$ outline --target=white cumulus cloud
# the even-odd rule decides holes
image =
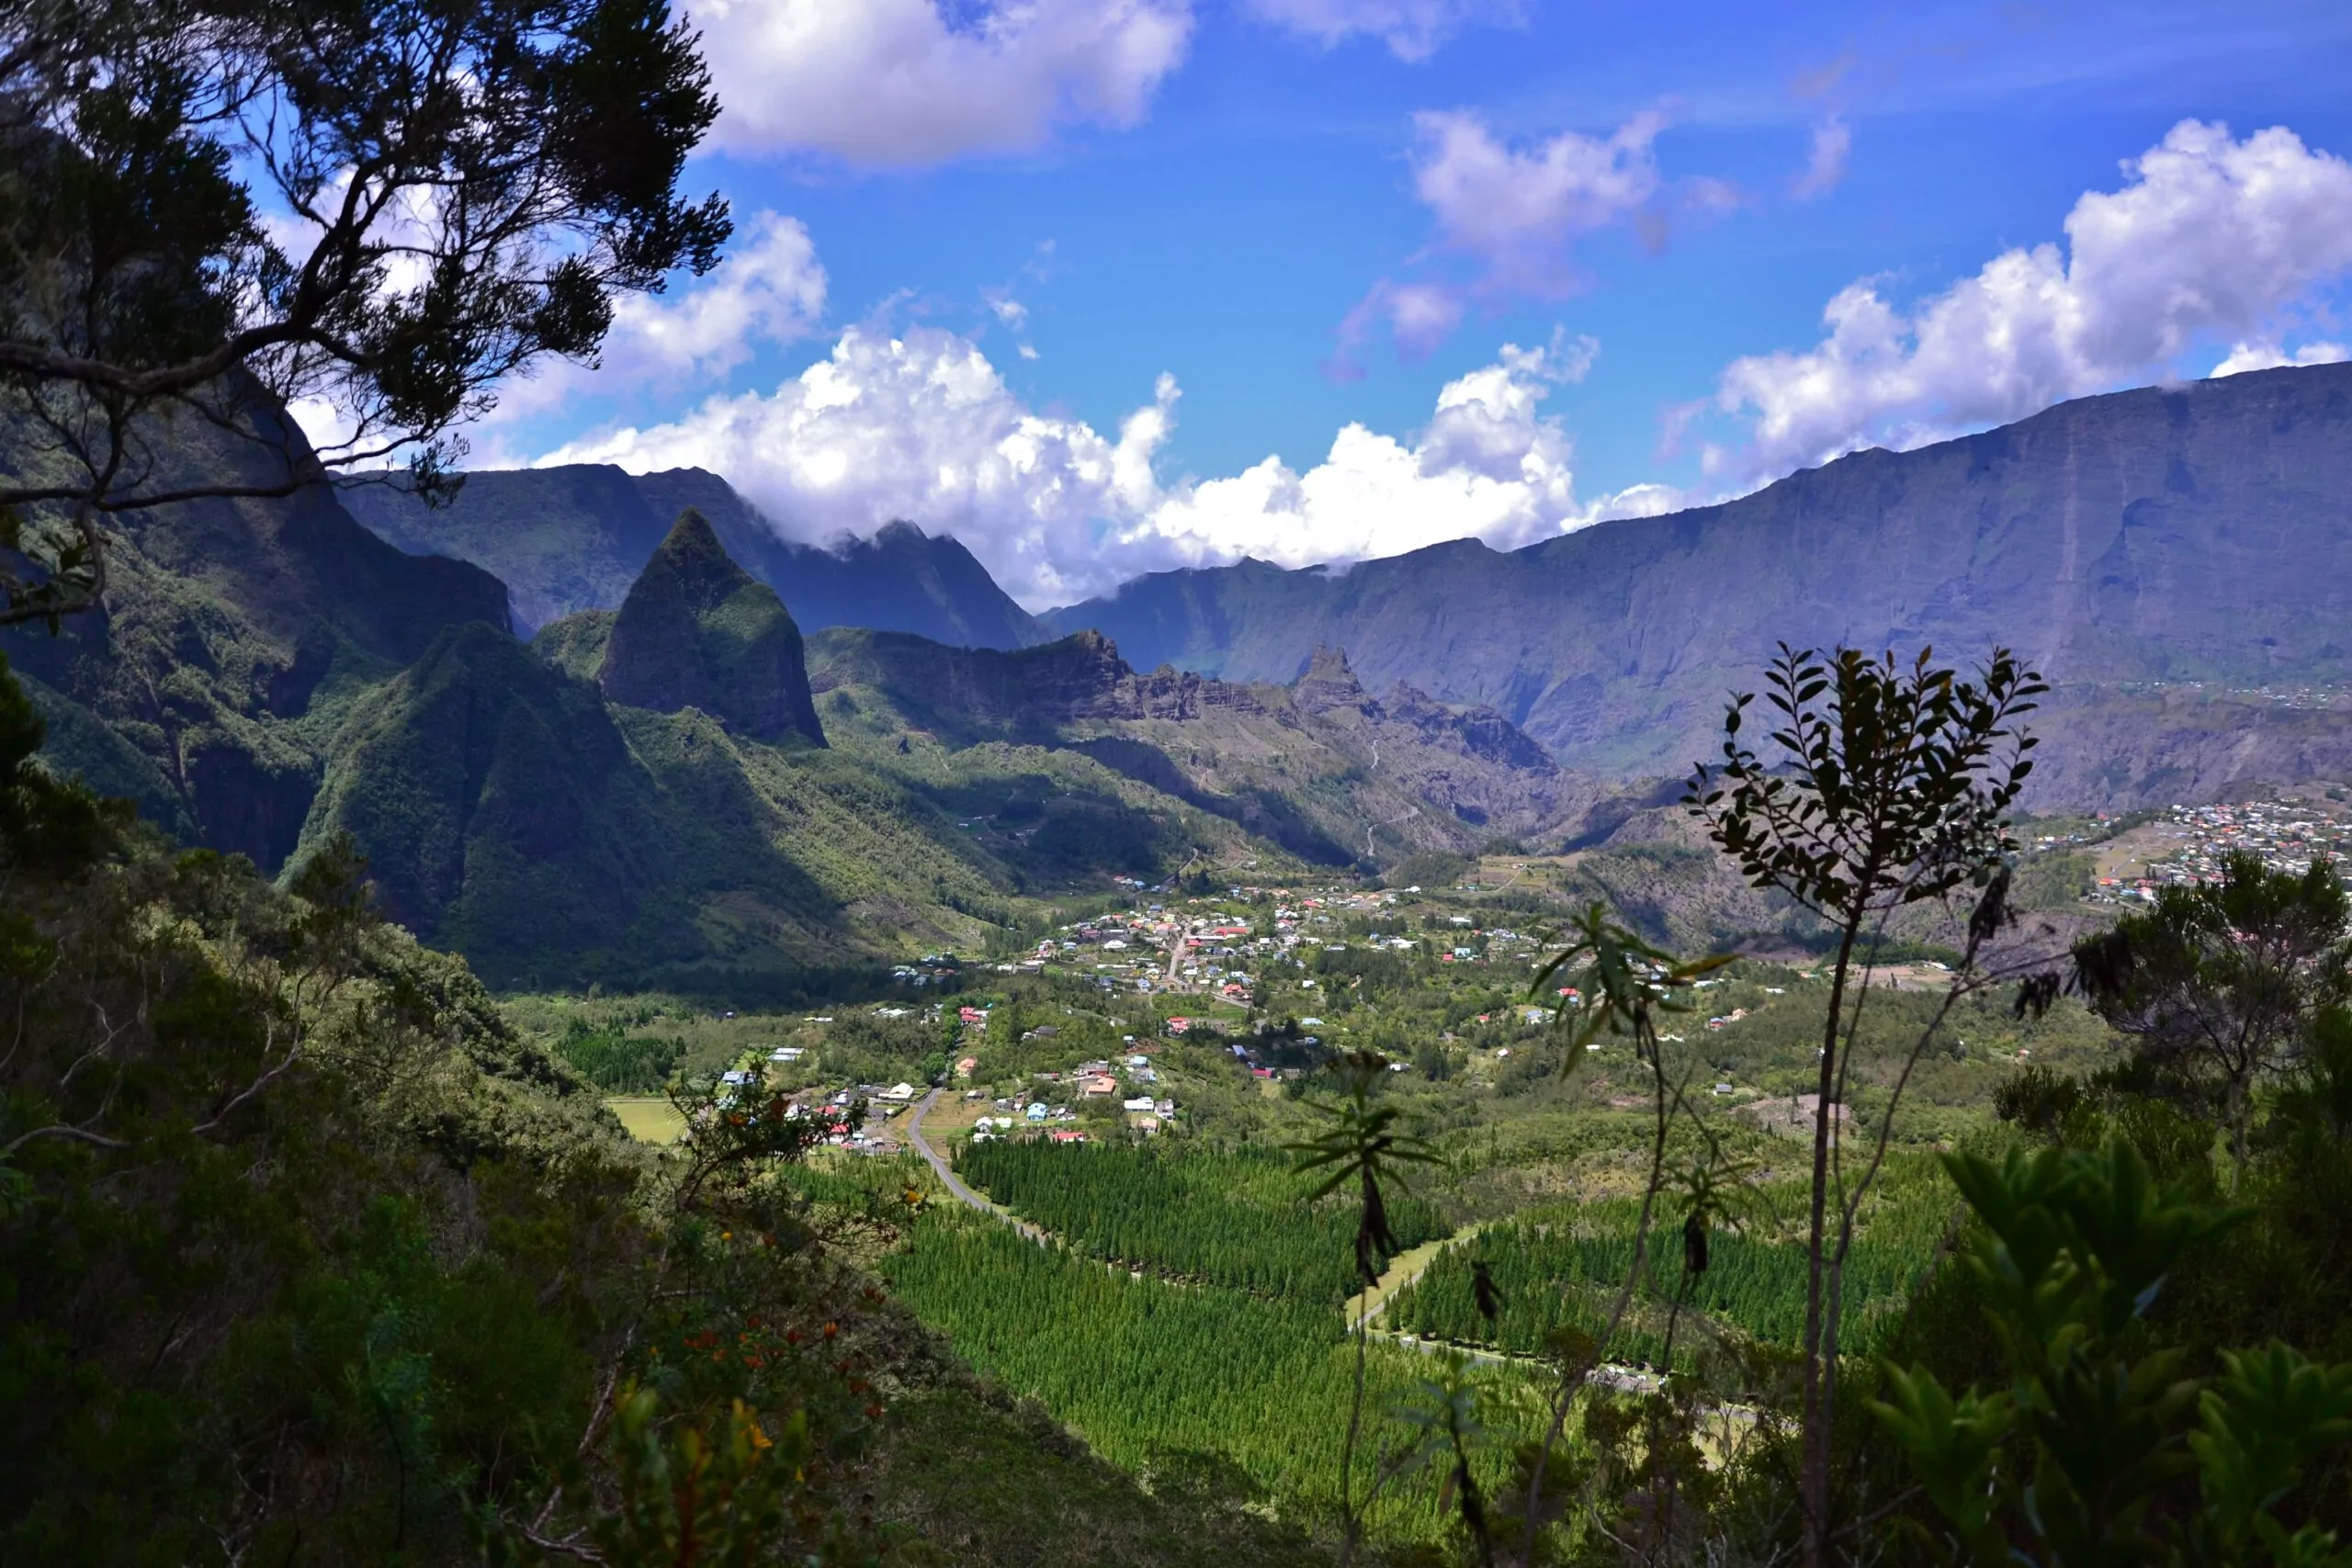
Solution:
[[[723,377],[751,359],[760,346],[790,344],[810,335],[821,322],[829,281],[807,229],[798,220],[763,209],[742,222],[719,265],[701,279],[679,274],[662,294],[620,294],[595,366],[548,355],[499,384],[495,407],[469,432],[480,460],[493,464],[512,459],[510,434],[519,424],[584,400],[628,401],[645,394]],[[296,400],[288,409],[314,445],[325,449],[349,440],[354,429],[349,414],[323,397]]]
[[[1152,500],[1151,455],[1164,435],[1176,394],[1172,380],[1114,436],[1104,436],[1082,421],[1037,413],[1020,402],[976,343],[944,329],[916,326],[900,335],[857,326],[842,335],[830,355],[770,392],[714,397],[673,423],[594,434],[542,457],[542,463],[603,461],[640,472],[695,465],[725,476],[793,536],[814,541],[902,519],[962,538],[1013,592],[1035,604],[1055,599],[1067,581],[1092,581],[1098,522],[1143,514]]]
[[[811,150],[870,165],[910,165],[1038,146],[1059,126],[1081,121],[1125,127],[1142,118],[1159,85],[1184,59],[1193,24],[1189,0],[700,0],[691,10],[722,107],[713,142],[729,151]]]
[[[1555,300],[1576,291],[1585,280],[1572,255],[1578,240],[1636,219],[1659,229],[1667,221],[1657,201],[1663,187],[1653,144],[1668,121],[1657,111],[1643,111],[1605,138],[1570,130],[1530,145],[1515,146],[1497,137],[1480,115],[1465,111],[1430,111],[1415,117],[1414,191],[1437,221],[1439,249],[1467,264],[1466,277],[1429,273],[1403,279],[1382,278],[1351,309],[1337,329],[1339,351],[1331,367],[1344,377],[1357,374],[1356,355],[1374,326],[1385,326],[1398,352],[1409,360],[1430,353],[1462,324],[1474,302],[1524,298]],[[1700,180],[1684,194],[1701,209],[1718,209],[1732,200],[1728,186]]]
[[[1415,161],[1415,192],[1437,217],[1444,244],[1485,263],[1495,283],[1514,292],[1553,299],[1572,289],[1577,277],[1567,252],[1577,239],[1624,220],[1651,201],[1661,186],[1653,144],[1667,121],[1657,110],[1639,113],[1605,139],[1568,130],[1529,148],[1514,148],[1497,139],[1478,115],[1458,112],[1427,112],[1416,117],[1421,141]]]
[[[2275,342],[2234,343],[2228,355],[2209,373],[2211,378],[2217,378],[2245,372],[2300,366],[2343,363],[2352,355],[2343,344],[2321,341],[2305,344],[2290,355]]]
[[[1257,557],[1288,566],[1384,556],[1470,535],[1508,548],[1610,516],[1666,511],[1674,497],[1653,487],[1588,503],[1575,496],[1570,438],[1539,406],[1554,385],[1583,376],[1597,349],[1589,338],[1501,351],[1496,362],[1445,385],[1427,427],[1407,439],[1348,424],[1321,461],[1300,473],[1272,456],[1235,476],[1162,482],[1153,467],[1173,429],[1181,390],[1168,375],[1113,434],[1024,405],[974,342],[943,329],[918,326],[898,336],[863,326],[845,333],[828,357],[770,393],[713,398],[673,423],[605,431],[545,455],[540,462],[610,462],[637,472],[695,465],[724,475],[794,536],[815,541],[902,518],[962,539],[1017,599],[1035,609],[1087,597],[1142,571]]]
[[[522,459],[514,448],[524,426],[552,412],[601,405],[607,416],[657,394],[722,378],[749,361],[761,347],[789,344],[810,336],[822,322],[829,281],[807,229],[799,220],[763,209],[744,221],[719,265],[704,278],[679,277],[665,293],[619,297],[596,367],[560,359],[545,360],[501,385],[498,404],[473,432],[477,462],[492,467]]]
[[[1370,37],[1384,42],[1397,58],[1409,62],[1427,59],[1448,36],[1466,26],[1479,24],[1514,25],[1524,20],[1524,8],[1519,0],[1250,0],[1250,9],[1264,19],[1315,39],[1329,47],[1356,37]]]
[[[784,344],[805,337],[814,330],[823,314],[829,281],[806,227],[797,220],[763,210],[740,228],[722,262],[707,277],[684,284],[673,293],[626,296],[618,301],[602,357],[605,370],[626,374],[719,376],[746,361],[759,343]]]
[[[1451,539],[1476,536],[1498,547],[1514,547],[1596,521],[1608,508],[1579,504],[1575,494],[1571,439],[1538,409],[1553,385],[1584,376],[1598,348],[1589,338],[1528,351],[1506,344],[1496,362],[1444,385],[1430,423],[1412,440],[1400,439],[1352,423],[1339,431],[1325,459],[1301,474],[1272,456],[1236,476],[1180,484],[1159,492],[1148,513],[1120,536],[1141,555],[1166,557],[1150,567],[1216,563],[1249,555],[1288,567],[1391,556]]]
[[[1722,373],[1714,404],[1749,425],[1744,449],[1707,451],[1709,470],[1751,480],[1873,444],[1909,446],[1968,426],[2018,419],[2052,403],[2162,372],[2179,355],[2210,338],[2273,342],[2279,319],[2352,265],[2352,165],[2277,127],[2236,140],[2225,125],[2184,120],[2146,153],[2126,162],[2121,188],[2081,196],[2064,222],[2068,243],[2007,250],[1970,276],[1905,310],[1889,300],[1879,280],[1862,279],[1837,293],[1824,311],[1829,334],[1814,349],[1740,358]]]

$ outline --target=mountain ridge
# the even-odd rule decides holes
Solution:
[[[835,736],[863,735],[867,745],[916,736],[953,748],[1010,743],[1084,754],[1115,773],[1227,821],[1308,862],[1341,865],[1426,851],[1470,852],[1496,836],[1545,837],[1578,819],[1605,791],[1564,772],[1539,746],[1489,709],[1455,712],[1404,686],[1381,700],[1364,691],[1338,650],[1328,650],[1314,677],[1286,686],[1230,682],[1165,666],[1139,672],[1100,634],[1081,631],[1053,644],[1011,652],[946,649],[904,635],[832,628],[810,637],[811,686]]]
[[[422,656],[444,630],[475,622],[503,628],[511,618],[505,585],[469,563],[405,554],[356,525],[329,485],[311,485],[284,498],[216,497],[123,513],[111,521],[110,589],[103,607],[65,620],[55,637],[34,626],[0,633],[0,645],[50,724],[51,764],[83,775],[103,792],[130,798],[175,838],[246,856],[274,873],[294,848],[323,773],[331,736],[356,695]],[[150,442],[159,483],[267,485],[288,453],[305,455],[299,428],[255,405],[248,417],[270,423],[259,441],[190,424],[160,426]]]
[[[2303,721],[2230,759],[2205,739],[2221,720],[2266,711],[2256,689],[2275,682],[2352,682],[2352,365],[2297,367],[2073,400],[2013,424],[1905,453],[1862,451],[1720,505],[1598,525],[1507,553],[1464,539],[1348,568],[1288,570],[1254,561],[1150,575],[1101,599],[1047,613],[1051,626],[1099,628],[1144,662],[1165,660],[1230,679],[1286,682],[1306,671],[1317,645],[1346,647],[1375,684],[1404,681],[1450,703],[1488,703],[1570,764],[1621,780],[1676,773],[1712,752],[1726,692],[1749,687],[1777,642],[1937,649],[1965,662],[2002,640],[2064,687],[2038,799],[2041,805],[2150,805],[2177,774],[2154,762],[2118,779],[2098,759],[2146,739],[2128,730],[2150,713],[2125,687],[2206,682],[2216,703],[2179,732],[2207,785],[2296,768],[2352,771],[2352,721]]]
[[[428,508],[394,475],[345,488],[345,504],[362,525],[404,551],[469,560],[505,581],[514,595],[517,628],[528,636],[571,614],[616,608],[679,513],[690,506],[702,513],[733,560],[784,598],[804,632],[845,624],[913,632],[950,645],[1012,649],[1051,640],[1055,635],[1009,598],[960,541],[901,522],[888,523],[869,538],[844,536],[827,547],[786,540],[765,515],[718,476],[695,468],[634,475],[608,464],[469,472],[454,502]]]

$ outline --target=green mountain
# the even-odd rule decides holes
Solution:
[[[346,490],[345,503],[364,525],[401,549],[469,560],[498,575],[513,591],[516,621],[526,633],[579,612],[616,609],[682,509],[700,511],[732,558],[786,600],[804,629],[850,625],[913,632],[952,645],[1012,649],[1049,640],[1053,635],[1012,601],[961,544],[903,523],[889,524],[870,539],[842,538],[825,548],[784,538],[773,523],[718,476],[692,468],[635,477],[606,465],[571,465],[546,468],[471,472],[454,503],[430,509],[395,475]]]
[[[291,852],[323,775],[333,734],[357,696],[416,659],[450,626],[508,625],[505,588],[486,572],[459,561],[403,554],[356,525],[323,485],[281,500],[209,498],[116,518],[108,597],[103,610],[70,619],[56,637],[35,626],[0,633],[0,643],[48,721],[51,765],[81,774],[104,792],[138,800],[143,814],[184,840],[245,855],[273,873]],[[278,462],[269,446],[186,423],[159,425],[151,441],[160,483],[269,483]],[[268,441],[299,447],[302,437],[289,423],[263,432]]]
[[[305,832],[309,842],[345,830],[359,841],[388,912],[429,942],[461,952],[492,985],[567,987],[592,981],[774,995],[831,982],[917,942],[975,941],[979,921],[1011,919],[1016,879],[960,846],[944,812],[877,778],[806,750],[781,751],[739,734],[697,707],[664,714],[612,704],[594,683],[566,672],[492,627],[468,626],[444,635],[420,661],[356,705]],[[890,901],[887,919],[859,901],[879,891]]]
[[[689,506],[640,572],[611,624],[597,677],[604,691],[615,703],[672,713],[693,706],[717,716],[735,732],[771,742],[791,733],[821,747],[824,737],[810,700],[800,632],[773,589],[754,580],[729,558],[701,513]]]
[[[1592,797],[1498,715],[1456,714],[1409,692],[1374,701],[1333,655],[1299,691],[1237,686],[1167,669],[1138,675],[1092,635],[1015,652],[949,647],[908,634],[833,628],[803,642],[778,598],[735,564],[705,518],[688,508],[628,591],[620,609],[558,620],[527,648],[487,624],[451,628],[408,668],[352,703],[303,832],[307,845],[348,831],[368,856],[387,910],[426,940],[459,951],[495,986],[612,984],[742,997],[816,989],[922,948],[977,946],[1027,918],[1045,896],[1126,875],[1157,881],[1191,866],[1286,868],[1475,846],[1495,832],[1553,831]]]
[[[2008,427],[1908,452],[1863,451],[1729,502],[1658,518],[1608,523],[1507,554],[1464,540],[1347,570],[1286,571],[1261,562],[1158,574],[1046,617],[1058,630],[1099,629],[1136,657],[1248,681],[1290,681],[1307,670],[1317,646],[1345,647],[1374,684],[1405,682],[1451,704],[1489,704],[1572,766],[1620,780],[1679,773],[1713,750],[1726,691],[1750,688],[1778,642],[1935,649],[1966,661],[1998,641],[2027,654],[2058,686],[2044,709],[2035,806],[2113,808],[2213,796],[2234,782],[2352,775],[2352,726],[2337,692],[2352,678],[2352,365],[2284,369],[2067,402]]]
[[[903,632],[829,629],[806,649],[794,614],[734,559],[715,520],[687,506],[605,609],[556,620],[529,646],[512,636],[505,588],[473,565],[404,554],[358,526],[323,487],[288,500],[192,502],[123,520],[108,608],[50,636],[20,629],[5,645],[51,724],[47,762],[130,797],[176,839],[246,855],[273,875],[342,832],[356,839],[388,913],[502,987],[616,984],[751,997],[832,987],[923,948],[975,948],[1034,916],[1046,896],[1203,866],[1287,868],[1473,846],[1491,831],[1549,830],[1581,811],[1589,795],[1498,715],[1456,713],[1406,691],[1372,700],[1336,660],[1299,691],[1235,686],[1168,669],[1137,674],[1099,637],[1013,651],[949,646]],[[246,479],[247,445],[174,428],[159,445],[182,478]]]

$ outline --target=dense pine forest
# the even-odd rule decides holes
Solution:
[[[1036,1141],[967,1144],[957,1169],[972,1185],[1091,1256],[1167,1278],[1212,1284],[1251,1294],[1333,1308],[1357,1288],[1350,1248],[1359,1220],[1352,1205],[1304,1202],[1307,1188],[1278,1150],[1227,1154],[1177,1152],[1162,1145],[1086,1145],[1065,1149]],[[1391,1201],[1389,1218],[1397,1249],[1406,1250],[1451,1233],[1433,1205],[1406,1194]]]

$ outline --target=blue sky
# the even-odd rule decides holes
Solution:
[[[560,368],[515,389],[474,438],[481,462],[590,459],[718,469],[800,537],[867,530],[894,515],[964,538],[1024,603],[1066,603],[1143,570],[1255,555],[1289,564],[1382,554],[1472,532],[1507,547],[1598,519],[1715,499],[1861,445],[1913,445],[2101,389],[2344,354],[2352,260],[2352,6],[2315,4],[1597,6],[1446,0],[708,0],[694,8],[726,112],[688,180],[729,197],[741,231],[725,265],[624,312],[601,372]]]

